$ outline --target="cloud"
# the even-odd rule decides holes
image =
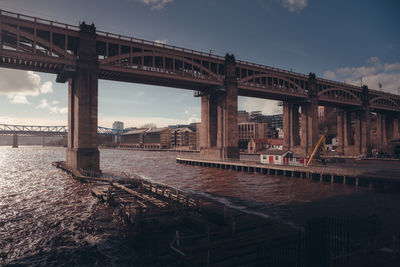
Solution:
[[[194,123],[198,123],[201,122],[201,118],[198,118],[197,114],[192,114],[187,120],[186,124]]]
[[[390,72],[391,71],[400,71],[400,62],[396,62],[398,63],[390,64],[385,64],[384,67],[384,71]]]
[[[10,97],[9,95],[9,98],[11,103],[22,104],[30,104],[26,97],[27,96],[21,95],[17,95]]]
[[[139,91],[136,95],[136,97],[141,97],[145,95],[146,94],[142,91]]]
[[[51,93],[53,92],[53,87],[51,86],[53,86],[52,82],[48,81],[46,82],[40,87],[40,91],[42,94]]]
[[[53,101],[50,105],[46,99],[42,99],[39,105],[36,106],[36,109],[40,109],[47,110],[51,113],[54,114],[65,114],[68,112],[68,108],[67,107],[61,108],[54,104],[55,102],[58,103],[58,101]]]
[[[278,106],[279,101],[269,100],[257,98],[245,97],[240,97],[239,100],[239,109],[249,111],[247,112],[256,111],[263,111],[261,112],[265,115],[282,114],[282,107]]]
[[[157,43],[162,44],[167,44],[167,40],[166,39],[162,39],[160,40],[156,40],[153,42]]]
[[[336,79],[336,76],[335,72],[328,70],[324,72],[324,76],[326,79],[330,79],[332,80]]]
[[[175,1],[173,0],[136,0],[150,7],[152,11],[153,10],[160,10],[164,8],[167,4],[172,3]]]
[[[281,0],[281,2],[285,8],[289,9],[290,12],[299,12],[303,10],[307,5],[307,0]]]
[[[11,103],[26,104],[30,104],[26,96],[37,96],[41,94],[45,94],[53,92],[53,86],[52,82],[48,81],[40,85],[40,76],[31,71],[11,70],[13,69],[0,68],[0,94],[7,95]]]
[[[335,69],[336,70],[328,70],[324,72],[324,77],[328,79],[336,79],[340,81],[344,81],[347,83],[359,86],[362,77],[363,84],[367,85],[370,89],[374,89],[378,90],[378,83],[382,83],[382,90],[393,93],[397,94],[400,83],[400,62],[390,63],[385,63],[384,65],[378,57],[370,57],[365,61],[365,65],[356,67],[347,66]]]
[[[32,95],[38,95],[40,92],[39,88],[40,86],[40,76],[31,71],[11,70],[13,69],[0,68],[0,93],[5,94],[11,94],[22,93]]]

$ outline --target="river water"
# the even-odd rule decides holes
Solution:
[[[77,182],[50,164],[54,161],[65,160],[65,148],[21,147],[17,149],[6,147],[0,147],[0,265],[9,265],[68,266],[75,265],[116,266],[137,265],[139,256],[135,254],[136,242],[129,233],[130,229],[121,223],[113,208],[101,203],[90,194],[91,186]],[[135,174],[150,180],[164,183],[215,199],[233,207],[249,212],[272,218],[278,222],[291,224],[295,227],[302,227],[307,220],[327,216],[351,218],[363,218],[374,215],[379,215],[382,231],[386,234],[400,234],[400,195],[383,193],[339,185],[326,185],[318,183],[281,177],[270,177],[263,175],[176,164],[175,159],[180,153],[168,152],[155,152],[103,149],[101,153],[101,168],[103,172]]]

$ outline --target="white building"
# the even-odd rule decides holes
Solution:
[[[263,154],[260,155],[260,162],[264,164],[279,165],[288,164],[289,160],[289,159],[293,157],[293,153],[289,151],[275,150],[271,150],[267,151]]]
[[[284,136],[283,131],[283,129],[281,128],[276,128],[276,129],[278,132],[278,137],[279,139],[283,139],[283,134]]]
[[[113,129],[123,130],[124,128],[124,123],[120,121],[115,121],[112,126]]]

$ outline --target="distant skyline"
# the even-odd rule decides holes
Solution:
[[[400,36],[399,32],[400,18],[400,2],[395,0],[378,1],[374,0],[338,1],[318,0],[254,0],[250,1],[232,0],[211,1],[177,0],[88,0],[84,1],[16,0],[0,0],[0,9],[76,25],[84,20],[88,23],[94,23],[99,30],[155,41],[220,55],[230,52],[240,59],[307,74],[313,71],[317,76],[358,85],[361,81],[373,89],[378,89],[380,83],[384,91],[398,94],[400,89]],[[193,91],[179,89],[99,80],[99,125],[110,128],[115,120],[124,122],[125,127],[138,127],[147,123],[154,123],[159,127],[175,124],[186,124],[200,121],[200,99],[193,97]],[[55,84],[55,75],[0,68],[0,123],[42,125],[67,125],[67,84]],[[265,114],[274,114],[282,112],[276,101],[239,97],[239,109],[250,111],[260,110]]]

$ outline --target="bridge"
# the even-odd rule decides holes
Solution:
[[[310,154],[318,138],[318,106],[331,106],[337,108],[337,123],[338,153],[352,155],[371,153],[370,128],[370,112],[377,113],[377,136],[381,143],[387,145],[390,139],[399,137],[400,96],[379,91],[320,78],[312,74],[307,75],[244,61],[238,60],[232,55],[219,56],[183,48],[100,31],[93,25],[81,24],[76,26],[6,11],[0,9],[0,67],[28,70],[57,74],[57,82],[68,82],[68,126],[69,130],[68,138],[67,164],[72,168],[99,170],[99,153],[96,142],[97,131],[98,79],[147,84],[186,89],[195,91],[195,96],[201,97],[200,155],[209,159],[238,158],[237,100],[238,96],[246,96],[283,101],[284,125],[284,147],[298,154]],[[380,146],[384,149],[388,146]]]
[[[18,125],[0,124],[0,136],[13,136],[13,147],[18,147],[18,136],[43,136],[43,146],[45,146],[45,137],[53,137],[57,136],[64,137],[68,135],[68,126],[44,126],[22,125]],[[107,135],[118,136],[122,134],[126,130],[115,129],[98,126],[97,129],[97,135]]]

